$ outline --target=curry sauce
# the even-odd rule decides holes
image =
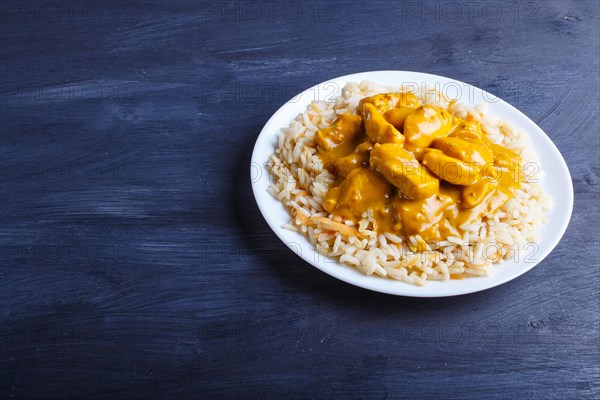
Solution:
[[[421,105],[416,96],[410,92],[380,94],[362,99],[355,114],[341,114],[331,125],[316,132],[315,142],[324,167],[338,177],[336,184],[330,188],[323,201],[324,209],[340,219],[359,222],[369,211],[373,217],[375,229],[379,232],[391,232],[407,236],[418,234],[425,240],[438,240],[461,233],[462,227],[496,211],[515,194],[520,185],[520,158],[518,154],[487,139],[479,123],[455,117],[447,109],[430,105]]]

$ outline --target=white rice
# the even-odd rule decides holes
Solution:
[[[276,150],[269,160],[269,169],[274,181],[268,191],[290,209],[292,219],[283,227],[304,234],[319,252],[353,267],[368,275],[376,275],[422,286],[429,280],[442,280],[487,276],[492,272],[492,265],[520,253],[526,243],[535,241],[538,228],[545,220],[544,212],[552,205],[539,183],[523,182],[515,197],[506,202],[495,214],[485,217],[478,223],[463,227],[464,234],[458,232],[442,241],[426,242],[417,235],[405,239],[392,233],[377,234],[371,213],[365,213],[359,224],[337,220],[322,208],[322,200],[336,177],[324,169],[313,139],[316,131],[330,125],[339,114],[354,113],[361,98],[385,92],[396,92],[405,88],[381,86],[365,80],[359,84],[350,82],[343,88],[341,96],[330,103],[314,102],[286,128],[281,129]],[[492,141],[514,150],[522,157],[522,166],[529,162],[536,162],[537,158],[525,134],[508,123],[486,113],[486,103],[470,108],[461,103],[453,104],[434,90],[414,91],[423,104],[449,107],[453,115],[464,118],[468,115],[482,124],[486,136]],[[332,230],[329,224],[335,220],[350,229],[356,229],[361,237]],[[328,224],[318,218],[329,218]]]

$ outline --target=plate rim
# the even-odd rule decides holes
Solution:
[[[574,195],[572,178],[568,165],[557,146],[550,137],[541,127],[515,106],[496,96],[478,87],[453,78],[422,72],[398,70],[377,70],[349,74],[329,79],[303,90],[281,105],[265,123],[255,141],[250,162],[250,176],[253,195],[263,218],[278,238],[294,253],[308,264],[333,277],[354,286],[386,294],[409,297],[428,298],[451,297],[484,291],[516,279],[540,264],[556,247],[564,235],[571,220],[574,202]],[[281,129],[288,125],[281,126],[273,132],[266,130],[290,105],[293,100],[332,82],[359,82],[366,80],[377,82],[371,75],[418,75],[430,81],[448,81],[463,85],[477,90],[511,112],[516,112],[522,120],[536,128],[542,133],[546,143],[557,158],[561,170],[566,173],[567,189],[565,195],[568,204],[561,204],[562,209],[559,232],[554,234],[537,261],[529,265],[518,263],[524,267],[500,279],[493,279],[493,276],[469,278],[458,282],[472,282],[476,280],[489,283],[481,285],[463,285],[455,292],[432,293],[425,289],[433,285],[444,285],[451,281],[432,281],[421,287],[400,281],[366,275],[354,268],[332,258],[321,255],[324,259],[331,260],[326,263],[340,268],[330,268],[308,259],[308,257],[298,253],[283,236],[283,231],[294,233],[310,245],[309,239],[302,234],[286,230],[281,226],[274,225],[266,209],[267,205],[259,200],[258,190],[262,190],[253,176],[255,165],[262,166],[266,159],[257,160],[261,147],[262,141],[278,135]],[[275,202],[284,207],[289,215],[287,207],[264,190],[266,194]],[[355,279],[347,272],[349,268],[361,275]],[[299,100],[298,104],[303,104],[302,113],[314,98],[305,103]],[[381,286],[382,281],[395,283],[393,287]],[[539,228],[538,232],[543,232],[544,227],[550,223],[549,219]],[[296,117],[297,113],[291,112],[288,124]],[[531,133],[520,127],[532,142]],[[343,85],[335,92],[334,97],[339,96]],[[472,107],[478,103],[464,102]],[[539,158],[542,158],[532,144]],[[502,262],[494,267],[498,269]],[[547,185],[541,183],[545,190]],[[399,77],[399,84],[403,82]]]

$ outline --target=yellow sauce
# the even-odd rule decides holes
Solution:
[[[331,126],[317,131],[314,138],[326,169],[338,176],[338,184],[328,190],[322,205],[330,214],[356,223],[370,210],[373,214],[375,229],[379,232],[391,232],[405,236],[419,234],[425,241],[438,240],[461,233],[461,228],[497,211],[506,201],[513,197],[520,186],[520,157],[511,150],[492,142],[485,136],[479,123],[454,117],[445,109],[428,105],[422,107],[413,93],[384,93],[361,100],[356,114],[342,114]]]

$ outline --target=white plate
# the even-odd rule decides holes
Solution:
[[[549,137],[529,118],[511,105],[489,93],[462,82],[439,76],[416,72],[398,71],[373,71],[344,76],[327,81],[304,91],[283,105],[267,122],[256,141],[251,160],[251,176],[253,192],[260,210],[272,230],[291,250],[307,262],[324,272],[345,282],[374,291],[397,295],[416,297],[439,297],[466,294],[494,287],[514,279],[534,267],[546,257],[558,243],[565,231],[570,220],[573,204],[573,188],[570,174],[564,159]],[[314,100],[327,101],[339,95],[347,82],[359,82],[367,80],[383,85],[398,86],[402,84],[437,85],[443,93],[464,103],[473,105],[483,102],[488,102],[490,113],[510,122],[528,134],[541,162],[541,168],[550,179],[542,179],[542,184],[556,205],[547,213],[548,220],[540,229],[538,242],[528,248],[522,249],[520,257],[494,265],[492,276],[440,282],[432,281],[422,288],[395,280],[365,275],[351,267],[315,252],[307,238],[300,234],[282,228],[290,219],[289,211],[266,191],[271,181],[266,165],[268,158],[274,151],[280,129],[286,126]],[[282,257],[281,264],[285,265],[286,259]]]

